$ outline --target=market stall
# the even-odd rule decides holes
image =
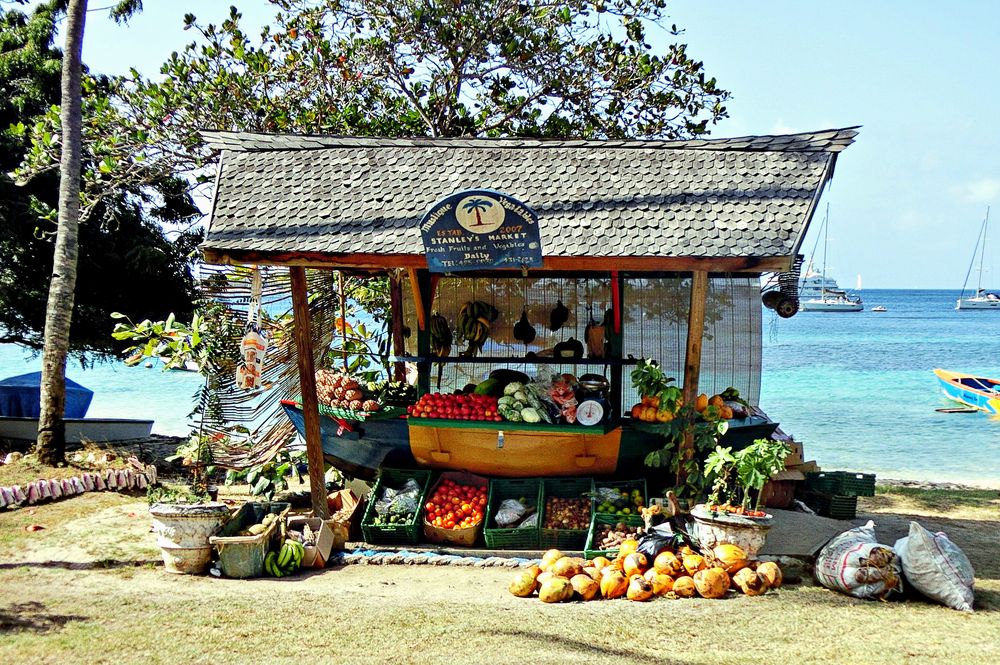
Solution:
[[[800,244],[840,152],[854,140],[854,128],[806,134],[685,141],[544,141],[528,139],[399,139],[206,133],[206,140],[222,153],[210,228],[203,248],[209,263],[287,266],[291,271],[301,389],[284,407],[307,441],[315,512],[324,514],[323,457],[355,475],[370,476],[383,465],[462,470],[495,477],[553,476],[626,477],[640,474],[647,455],[661,445],[656,427],[638,406],[646,406],[630,375],[642,358],[656,358],[666,375],[678,378],[680,402],[688,404],[732,390],[753,405],[760,391],[761,274],[793,272]],[[417,366],[418,400],[407,410],[387,404],[367,405],[361,386],[348,387],[349,378],[317,373],[307,303],[305,268],[390,277],[392,290],[392,349],[399,373],[407,362]],[[755,434],[774,424],[758,417],[731,418],[733,437],[745,426]],[[779,286],[780,311],[794,313],[795,290]],[[325,404],[318,399],[317,378],[333,383]]]

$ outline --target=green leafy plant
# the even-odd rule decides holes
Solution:
[[[649,359],[642,359],[631,373],[632,384],[639,396],[645,398],[654,398],[658,409],[665,409],[672,412],[676,411],[678,404],[683,396],[680,388],[671,384],[677,380],[672,377],[667,377],[656,361]]]
[[[226,473],[225,484],[230,485],[245,482],[250,486],[250,493],[254,496],[259,496],[269,501],[273,499],[276,493],[287,489],[289,476],[302,480],[297,466],[306,460],[306,450],[289,451],[283,448],[272,458],[266,462],[240,471],[231,470]]]
[[[664,447],[648,453],[644,461],[646,466],[668,470],[679,480],[673,489],[678,497],[696,501],[705,494],[707,487],[707,473],[703,467],[706,455],[717,446],[720,439],[728,429],[728,422],[724,420],[707,420],[700,418],[693,405],[682,405],[677,411],[672,421],[654,426],[662,435],[665,441]],[[680,452],[685,436],[689,431],[692,435],[693,455],[683,460]]]
[[[784,461],[789,452],[788,446],[781,442],[768,439],[758,439],[748,446],[734,453],[731,447],[724,448],[718,445],[706,458],[704,469],[706,476],[714,476],[712,491],[707,500],[709,506],[730,512],[743,513],[760,512],[763,501],[763,488],[770,477],[784,469]]]
[[[211,444],[223,437],[192,434],[187,443],[178,446],[174,455],[166,457],[166,461],[171,462],[180,460],[183,466],[188,467],[192,480],[191,485],[195,493],[207,493],[208,479],[214,472],[213,455]]]
[[[147,500],[150,505],[161,503],[179,503],[194,504],[207,502],[211,499],[206,491],[199,491],[190,486],[185,485],[179,486],[157,485],[150,485],[147,490]]]

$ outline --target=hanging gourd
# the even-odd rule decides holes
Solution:
[[[531,324],[527,316],[526,308],[522,310],[522,314],[520,318],[513,328],[513,334],[515,339],[522,342],[526,345],[530,344],[536,337],[536,330]]]
[[[565,324],[569,317],[569,309],[564,305],[560,299],[550,314],[550,330],[554,332],[557,331]]]

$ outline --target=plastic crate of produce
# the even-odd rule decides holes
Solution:
[[[875,496],[875,474],[854,473],[839,471],[830,471],[828,472],[810,472],[806,474],[806,489],[824,494],[844,496]]]
[[[545,528],[547,502],[551,498],[581,498],[586,500],[587,521],[589,525],[591,512],[589,494],[593,485],[592,478],[546,478],[542,480],[539,543],[540,548],[552,548],[574,550],[582,550],[586,542],[588,528],[575,529]]]
[[[262,576],[264,572],[264,560],[269,550],[280,548],[285,532],[284,522],[290,507],[288,502],[248,502],[243,505],[225,525],[217,536],[210,537],[209,542],[218,550],[221,571],[226,577],[243,579]],[[261,523],[267,514],[274,514],[278,516],[263,532],[257,535],[242,536],[238,534],[249,526]]]
[[[822,516],[843,520],[851,520],[856,517],[858,496],[831,495],[823,493],[807,492],[805,501],[808,506]]]
[[[584,552],[585,558],[589,560],[601,555],[613,560],[617,555],[619,549],[601,549],[597,542],[599,529],[606,524],[612,526],[622,523],[629,527],[644,527],[644,520],[639,515],[615,515],[604,513],[593,513],[591,525],[588,531]]]
[[[484,536],[487,549],[530,550],[539,548],[539,530],[538,525],[528,528],[500,528],[495,523],[496,512],[502,502],[509,499],[519,500],[524,498],[528,506],[537,512],[541,510],[541,478],[528,478],[526,479],[495,479],[490,481]]]
[[[647,483],[646,479],[626,480],[621,481],[605,480],[599,480],[595,479],[591,490],[594,495],[591,505],[592,512],[604,514],[618,514],[604,511],[598,511],[598,507],[600,503],[597,499],[597,488],[612,488],[620,492],[628,492],[629,494],[636,489],[640,491],[643,501],[643,505],[648,505],[648,496]],[[638,509],[632,502],[630,497],[628,507],[632,514],[638,514]]]
[[[451,529],[438,527],[427,521],[424,508],[422,502],[420,510],[424,536],[427,542],[438,544],[448,544],[468,547],[472,547],[478,539],[479,534],[483,529],[485,518],[473,526],[459,529]],[[426,495],[424,503],[431,499],[443,480],[450,480],[460,485],[487,486],[489,481],[486,477],[462,471],[444,471],[439,477],[432,488]]]
[[[426,470],[416,470],[383,468],[369,497],[362,520],[362,531],[366,542],[385,544],[416,544],[420,539],[423,507],[430,484],[431,472]],[[414,516],[410,522],[403,524],[377,525],[372,522],[376,516],[375,504],[387,486],[399,490],[409,479],[414,479],[421,488]]]

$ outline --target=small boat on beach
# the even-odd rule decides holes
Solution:
[[[974,376],[970,374],[940,369],[933,369],[934,373],[937,377],[945,395],[950,399],[991,414],[1000,414],[1000,380]]]
[[[84,440],[99,442],[110,442],[144,438],[150,435],[154,421],[145,419],[91,418],[86,417],[94,391],[66,378],[66,404],[64,415],[66,442],[80,442]],[[33,441],[37,437],[40,402],[41,371],[6,378],[0,382],[0,439],[23,441]]]

